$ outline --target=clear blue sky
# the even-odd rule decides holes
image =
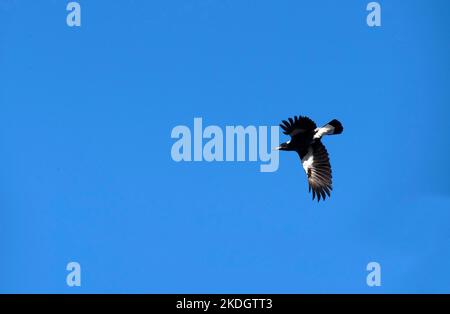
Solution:
[[[82,28],[69,28],[66,24],[66,1],[0,0],[0,292],[34,292],[83,293],[100,292],[217,293],[221,292],[258,293],[337,292],[341,293],[450,292],[450,220],[449,147],[450,1],[382,1],[382,28],[374,29],[366,26],[366,1],[239,1],[223,0],[143,1],[82,1]],[[281,119],[300,114],[309,116],[320,125],[336,117],[344,123],[344,135],[324,139],[330,155],[335,182],[332,198],[320,204],[311,201],[305,176],[295,152],[280,154],[280,170],[274,173],[259,173],[259,163],[175,163],[171,158],[171,129],[178,124],[192,125],[193,117],[202,117],[205,124],[228,125],[277,125]],[[366,285],[366,264],[374,260],[382,265],[382,287],[371,288]],[[73,260],[82,266],[82,287],[70,289],[66,284],[66,265]]]

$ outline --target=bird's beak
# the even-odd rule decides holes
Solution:
[[[274,148],[273,150],[284,150],[288,147],[287,143],[284,143],[280,144],[280,146]]]

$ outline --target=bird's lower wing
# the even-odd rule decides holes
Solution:
[[[301,159],[303,167],[308,177],[309,191],[313,193],[313,199],[314,201],[316,194],[319,201],[326,198],[326,195],[330,196],[332,188],[332,173],[328,153],[324,145],[318,140],[313,143],[310,147],[308,153]]]

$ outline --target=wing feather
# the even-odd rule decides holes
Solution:
[[[324,145],[323,145],[320,140],[314,142],[309,148],[308,152],[302,159],[302,164],[308,178],[309,189],[310,193],[312,190],[313,201],[317,197],[319,202],[321,198],[325,201],[326,196],[330,197],[332,189],[332,172],[330,163],[328,153]]]
[[[310,118],[303,116],[294,116],[294,118],[288,118],[289,121],[283,120],[281,125],[279,126],[283,129],[283,133],[292,137],[298,134],[303,133],[309,131],[314,131],[317,127],[315,123]]]

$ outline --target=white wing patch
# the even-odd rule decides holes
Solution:
[[[302,165],[306,174],[308,175],[308,171],[311,167],[312,168],[314,160],[313,152],[313,148],[311,147],[310,146],[308,152],[302,159]]]

